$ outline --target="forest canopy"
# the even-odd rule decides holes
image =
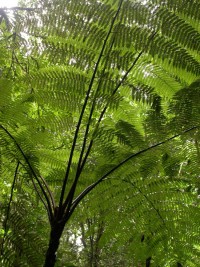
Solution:
[[[71,266],[88,267],[112,266],[121,267],[151,267],[199,267],[200,249],[200,214],[199,210],[200,188],[200,53],[200,0],[155,0],[151,1],[131,0],[38,0],[22,0],[17,7],[0,9],[0,193],[0,265],[4,267],[67,267]]]

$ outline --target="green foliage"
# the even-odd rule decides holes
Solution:
[[[200,111],[200,62],[199,48],[200,40],[198,1],[133,1],[92,0],[84,1],[44,0],[40,1],[21,2],[21,8],[0,10],[0,129],[0,185],[3,191],[0,195],[1,259],[2,266],[43,266],[45,252],[52,243],[49,235],[60,222],[67,224],[61,238],[56,266],[146,266],[150,260],[152,266],[197,266],[200,252],[199,223],[199,205],[200,185],[199,181],[200,143],[199,127]]]

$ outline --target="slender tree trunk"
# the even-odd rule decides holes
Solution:
[[[150,267],[151,262],[151,258],[150,256],[147,260],[146,258],[146,267]]]
[[[49,245],[46,253],[45,262],[43,267],[54,267],[56,262],[56,253],[58,249],[61,236],[64,229],[64,224],[62,223],[55,222],[51,229],[50,236]]]

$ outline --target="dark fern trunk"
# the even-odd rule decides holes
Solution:
[[[151,257],[150,257],[146,259],[146,267],[150,267],[151,261]]]
[[[43,267],[54,267],[56,262],[56,255],[59,245],[60,239],[65,225],[55,222],[51,229],[50,236],[49,245],[46,253],[45,262]]]

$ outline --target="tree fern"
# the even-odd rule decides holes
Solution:
[[[5,266],[19,265],[28,266],[54,266],[59,243],[67,235],[75,235],[73,243],[68,237],[68,245],[77,248],[77,239],[81,234],[86,243],[93,240],[93,245],[82,251],[93,258],[89,259],[91,266],[103,265],[110,266],[154,265],[169,266],[179,265],[193,266],[190,259],[196,263],[199,256],[199,239],[198,235],[199,205],[198,201],[199,189],[199,122],[198,94],[199,90],[199,17],[196,11],[199,5],[196,0],[185,9],[182,1],[104,1],[45,1],[23,4],[21,8],[5,9],[1,12],[1,64],[0,88],[1,92],[0,109],[1,175],[6,183],[12,183],[15,172],[21,179],[21,190],[18,186],[11,202],[4,193],[4,205],[8,204],[7,223],[2,223],[2,232],[5,233],[1,258],[2,262]],[[37,238],[37,226],[30,221],[37,216],[38,209],[35,204],[43,205],[47,212],[44,219],[50,228],[49,243],[45,258],[36,256],[29,248],[36,245],[41,246],[48,240],[46,229],[42,227],[45,238]],[[102,260],[108,249],[111,256],[115,249],[124,256]],[[80,259],[76,264],[82,264],[86,262]],[[16,168],[16,162],[20,167],[20,174]],[[35,213],[30,210],[30,205],[34,206]],[[62,247],[59,253],[64,257]],[[33,232],[29,231],[29,227],[34,228]],[[8,16],[12,11],[12,19]],[[65,264],[61,259],[59,264]],[[72,253],[78,257],[78,253]]]

